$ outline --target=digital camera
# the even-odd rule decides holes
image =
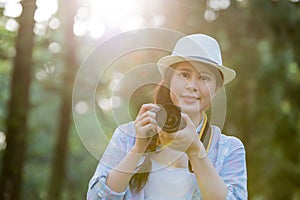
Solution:
[[[158,124],[159,127],[163,129],[162,130],[168,133],[172,133],[184,128],[186,125],[186,124],[185,120],[182,119],[181,114],[181,109],[177,106],[171,103],[166,103],[168,104],[163,104],[159,105],[160,109],[156,114],[156,120]]]

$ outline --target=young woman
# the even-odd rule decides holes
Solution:
[[[184,36],[177,43],[172,54],[161,59],[158,63],[159,70],[164,78],[157,90],[154,104],[143,104],[134,122],[122,125],[117,128],[89,184],[87,199],[120,199],[155,200],[224,199],[247,199],[247,179],[244,147],[240,140],[234,137],[223,135],[218,127],[210,125],[205,114],[218,90],[233,79],[235,75],[234,70],[223,66],[219,46],[216,40],[206,35],[200,34]],[[171,133],[163,130],[158,124],[156,116],[161,107],[157,106],[169,103],[180,107],[182,119],[185,125],[175,132]]]

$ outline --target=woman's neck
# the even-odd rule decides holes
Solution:
[[[203,113],[200,113],[200,116],[199,113],[192,113],[194,114],[189,114],[189,116],[195,127],[199,127],[198,126],[203,118]]]

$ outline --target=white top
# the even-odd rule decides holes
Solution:
[[[148,180],[145,186],[145,200],[190,200],[194,192],[198,187],[195,175],[189,172],[188,168],[179,168],[167,166],[163,167],[163,164],[157,162],[152,159],[152,169],[160,169],[156,171],[152,171],[149,175]]]

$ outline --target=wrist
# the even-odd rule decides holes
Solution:
[[[200,152],[193,154],[188,155],[188,157],[190,160],[195,159],[201,160],[206,158],[208,154],[206,153],[208,152],[201,152],[200,150]]]
[[[193,151],[187,152],[187,155],[189,159],[195,159],[193,158],[200,159],[204,159],[207,155],[207,153],[204,147],[203,148],[199,148],[199,149]]]
[[[192,164],[193,163],[204,160],[207,158],[208,154],[205,150],[204,147],[202,150],[196,151],[189,154],[188,155],[188,168],[191,173],[194,173],[193,169]]]
[[[144,154],[146,149],[143,147],[133,146],[130,151],[131,153],[135,154],[139,154],[143,155]]]
[[[195,145],[191,145],[190,148],[187,149],[186,153],[188,157],[193,157],[197,156],[202,153],[205,153],[206,151],[204,145],[201,143],[199,139],[198,139],[196,143],[193,144]]]

